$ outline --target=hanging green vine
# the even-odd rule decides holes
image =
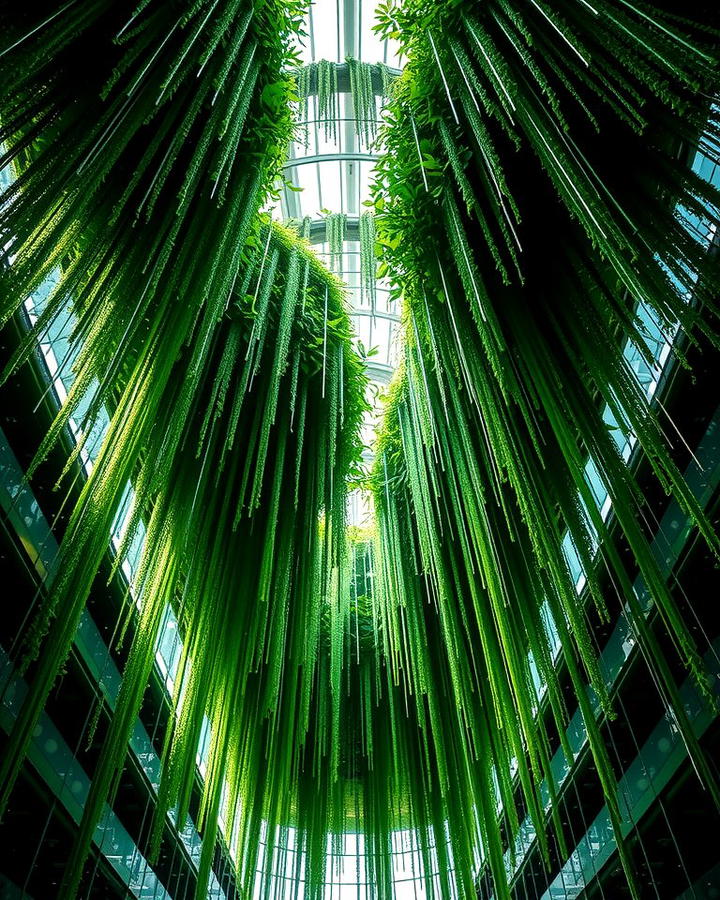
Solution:
[[[347,217],[345,213],[328,213],[325,217],[325,239],[328,246],[329,264],[331,271],[342,274],[343,268],[343,260],[342,256],[344,249],[347,221]]]
[[[338,141],[338,122],[346,118],[347,112],[342,108],[341,97],[347,93],[352,104],[352,114],[356,133],[361,146],[370,147],[376,138],[378,123],[377,98],[387,97],[395,74],[383,63],[368,63],[348,57],[345,63],[334,63],[323,59],[296,70],[295,75],[299,104],[298,119],[302,132],[304,145],[309,147],[309,123],[312,117],[311,98],[315,96],[318,121],[326,140]]]
[[[325,614],[341,638],[330,645],[335,669],[342,669],[342,630],[350,612],[345,543],[345,494],[359,452],[358,425],[365,407],[361,361],[351,352],[349,327],[339,286],[291,233],[265,226],[247,242],[239,288],[204,347],[194,344],[175,361],[161,395],[123,397],[112,418],[107,438],[69,523],[53,588],[34,625],[30,646],[43,642],[38,670],[12,737],[2,772],[7,791],[37,717],[73,639],[74,627],[106,550],[112,511],[119,506],[129,474],[133,477],[135,500],[116,560],[122,560],[142,520],[146,523],[145,551],[132,588],[143,601],[115,713],[95,773],[61,896],[73,897],[103,805],[112,796],[155,657],[158,633],[167,604],[174,606],[185,638],[173,703],[176,714],[167,733],[151,855],[156,854],[168,810],[176,809],[179,828],[186,819],[203,719],[209,716],[212,737],[198,825],[205,834],[196,896],[205,897],[220,813],[241,824],[236,857],[252,872],[258,867],[257,830],[262,822],[286,826],[293,818],[297,795],[292,758],[304,756],[309,727],[289,714],[299,697],[307,705],[319,681],[329,693],[331,674],[312,665]],[[322,735],[339,735],[338,711],[317,712]],[[276,754],[273,782],[260,789],[269,754]],[[296,739],[277,742],[270,738],[278,724]],[[337,770],[338,747],[331,753]],[[328,763],[324,777],[334,779]],[[303,270],[310,270],[303,289]]]
[[[376,309],[377,269],[376,250],[376,235],[374,215],[369,209],[360,214],[359,223],[360,253],[360,275],[361,297],[363,301],[369,303],[373,316]]]
[[[167,732],[154,843],[172,806],[185,823],[203,717],[210,718],[212,740],[199,824],[205,835],[196,896],[204,895],[214,851],[223,786],[228,783],[228,820],[242,814],[237,857],[250,872],[256,870],[260,822],[288,825],[298,805],[297,770],[310,725],[310,708],[299,720],[291,714],[298,701],[307,706],[325,676],[315,665],[323,610],[329,605],[334,632],[340,632],[348,611],[344,525],[346,484],[360,449],[357,432],[365,404],[361,363],[352,351],[342,291],[301,241],[256,218],[290,137],[289,83],[282,79],[285,34],[296,27],[300,6],[271,2],[255,13],[243,2],[199,3],[178,20],[164,4],[146,3],[133,12],[110,2],[77,5],[36,29],[24,14],[13,20],[17,30],[0,62],[6,90],[2,110],[3,165],[12,161],[17,176],[3,196],[1,224],[14,263],[2,272],[5,319],[53,266],[62,265],[60,284],[4,376],[21,364],[54,317],[71,304],[78,323],[71,340],[80,346],[73,388],[30,468],[39,466],[80,403],[90,398],[78,422],[87,435],[101,405],[111,412],[107,436],[66,528],[54,581],[25,639],[23,668],[34,659],[33,679],[1,764],[0,783],[5,806],[39,714],[67,656],[128,481],[135,490],[117,566],[144,521],[146,548],[133,588],[142,603],[117,706],[97,767],[60,896],[74,897],[100,812],[114,791],[154,659],[157,634],[167,603],[174,606],[185,638],[175,697],[176,725]],[[322,735],[339,734],[337,704],[329,718],[317,711]],[[295,740],[272,741],[274,723],[287,716]],[[268,754],[276,752],[275,780],[261,790]],[[332,783],[339,762],[338,738],[325,777]],[[342,670],[342,640],[331,652],[333,673]],[[87,69],[79,81],[74,66],[80,58]]]
[[[541,782],[549,783],[549,736],[532,712],[539,704],[529,653],[547,689],[556,729],[562,737],[567,721],[559,684],[549,656],[544,611],[549,608],[568,666],[629,883],[636,891],[631,864],[623,843],[615,776],[584,687],[586,678],[608,714],[611,709],[585,617],[561,545],[569,532],[601,618],[610,602],[599,586],[606,571],[695,765],[717,803],[717,784],[692,732],[672,677],[586,480],[584,464],[591,457],[612,500],[615,520],[669,635],[708,701],[712,702],[698,647],[657,566],[643,522],[647,503],[602,416],[605,403],[625,434],[637,437],[662,487],[672,492],[717,554],[719,541],[672,460],[662,426],[626,364],[619,333],[651,358],[634,306],[640,300],[669,335],[679,321],[690,339],[696,326],[715,339],[716,266],[672,213],[676,202],[712,217],[719,193],[676,160],[678,139],[695,144],[705,128],[717,147],[718,122],[710,120],[708,97],[718,93],[717,59],[697,39],[627,4],[626,3],[539,5],[411,2],[381,9],[381,32],[399,37],[410,61],[390,100],[375,191],[380,257],[405,305],[405,367],[392,395],[374,477],[378,527],[378,607],[386,649],[409,692],[430,709],[451,705],[456,722],[430,716],[423,724],[437,751],[445,798],[435,825],[446,819],[461,896],[469,896],[474,853],[482,846],[498,898],[508,896],[501,831],[518,832],[512,769],[516,767],[523,800],[547,856]],[[642,170],[620,182],[635,189],[619,191],[601,136],[620,129],[628,143],[622,163],[632,165],[632,147],[641,148]],[[454,791],[458,769],[475,780]],[[502,801],[501,819],[495,815],[495,776]],[[466,825],[480,809],[477,833]],[[442,760],[455,758],[463,764],[442,769]]]
[[[360,144],[369,147],[376,136],[378,117],[376,98],[376,93],[373,83],[373,73],[381,74],[381,83],[383,90],[387,85],[387,67],[379,63],[373,66],[349,57],[347,61],[354,118]]]

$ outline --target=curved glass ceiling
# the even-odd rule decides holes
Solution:
[[[401,61],[395,41],[382,41],[372,29],[379,0],[315,0],[310,7],[305,26],[306,38],[296,45],[304,63],[308,63],[323,59],[341,62],[349,55],[370,63],[382,62],[392,67],[401,68]]]

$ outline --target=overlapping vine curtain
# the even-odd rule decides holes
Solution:
[[[625,609],[657,685],[704,783],[718,803],[718,788],[686,718],[669,665],[645,619],[648,602],[656,604],[664,627],[710,705],[715,703],[690,626],[683,618],[650,550],[653,514],[602,415],[606,404],[622,431],[638,439],[662,488],[672,492],[717,554],[719,539],[683,481],[669,450],[672,424],[653,412],[623,353],[626,336],[650,362],[649,338],[634,307],[649,310],[670,340],[679,322],[690,339],[697,328],[716,341],[717,261],[683,229],[675,204],[717,223],[719,192],[690,172],[677,151],[695,147],[702,134],[717,147],[718,127],[709,103],[718,90],[718,57],[700,26],[682,25],[629,2],[542,4],[408,2],[381,8],[384,32],[400,37],[409,60],[389,106],[375,195],[383,262],[404,305],[405,365],[389,403],[374,481],[378,523],[376,614],[382,617],[385,649],[418,706],[455,711],[454,727],[431,715],[422,725],[436,749],[423,768],[440,774],[443,801],[433,825],[447,823],[460,896],[472,896],[473,854],[482,846],[497,897],[509,896],[502,834],[519,830],[515,779],[547,860],[549,852],[541,783],[553,790],[549,766],[551,739],[536,714],[541,699],[532,668],[537,667],[569,765],[574,757],[564,742],[567,714],[549,650],[548,610],[562,647],[631,889],[636,894],[632,863],[624,848],[615,775],[585,685],[589,682],[600,708],[613,715],[585,612],[561,545],[568,532],[587,579],[587,591],[601,619]],[[632,553],[632,566],[622,558],[594,501],[584,469],[591,458],[612,501],[614,523]],[[607,138],[625,142],[620,165],[607,151]],[[639,571],[648,597],[637,597],[631,583]],[[563,854],[562,827],[555,821],[554,832]]]
[[[176,611],[184,639],[150,851],[156,854],[168,809],[184,824],[194,784],[196,752],[205,715],[210,719],[211,744],[199,815],[204,841],[196,896],[204,897],[221,816],[244,890],[254,889],[261,834],[296,832],[296,894],[324,897],[329,837],[362,831],[370,896],[392,896],[392,833],[413,828],[429,897],[475,896],[479,852],[490,865],[497,897],[510,897],[502,852],[519,823],[515,778],[547,859],[552,830],[562,846],[561,823],[547,825],[541,783],[548,782],[551,738],[535,715],[539,700],[528,652],[542,677],[561,742],[568,715],[550,654],[545,609],[552,614],[628,874],[615,781],[587,683],[603,711],[613,714],[586,619],[561,546],[569,531],[600,617],[624,607],[700,775],[715,798],[719,794],[630,581],[639,572],[679,655],[712,703],[698,647],[648,549],[653,512],[605,424],[602,404],[641,446],[660,485],[675,496],[716,553],[719,540],[678,472],[666,434],[671,425],[652,411],[622,356],[622,335],[651,355],[635,306],[642,302],[669,336],[679,321],[689,340],[699,330],[716,342],[717,263],[682,229],[674,205],[717,219],[718,193],[688,171],[677,150],[719,130],[707,117],[718,86],[715,33],[623,0],[547,3],[407,1],[380,9],[380,30],[401,39],[409,64],[392,92],[375,192],[375,216],[361,219],[364,279],[375,273],[369,247],[376,243],[404,315],[405,364],[391,392],[372,485],[379,520],[369,578],[367,547],[344,528],[347,483],[358,474],[365,380],[351,341],[340,283],[316,261],[303,238],[257,214],[278,175],[291,133],[297,61],[285,46],[300,24],[302,5],[291,1],[91,2],[15,10],[0,61],[0,140],[17,176],[3,197],[0,225],[9,263],[0,273],[4,322],[51,269],[61,266],[60,286],[5,372],[9,378],[53,318],[71,305],[79,351],[73,388],[31,467],[30,476],[93,389],[80,429],[87,434],[101,404],[111,413],[108,434],[67,526],[56,576],[23,643],[31,686],[0,769],[1,802],[6,803],[40,711],[69,650],[129,481],[135,496],[117,561],[144,521],[147,547],[134,583],[139,609],[123,684],[61,893],[75,896],[97,818],[116,785],[153,662],[158,626],[169,603]],[[618,554],[583,474],[590,456],[611,496],[617,530],[632,553],[632,565]],[[615,165],[606,150],[612,137],[646,152],[641,165]],[[357,121],[367,121],[369,70],[354,68]],[[266,887],[284,859],[281,845],[264,853]],[[339,246],[344,219],[329,219],[330,244]],[[334,69],[314,74],[329,99]]]

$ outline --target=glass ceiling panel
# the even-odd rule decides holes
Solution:
[[[356,217],[364,210],[363,203],[369,195],[373,161],[342,158],[331,155],[326,159],[316,160],[314,156],[309,156],[305,162],[291,160],[286,170],[286,177],[294,188],[285,188],[282,207],[283,218],[302,218],[307,215],[316,220],[326,212],[345,212],[348,216]]]
[[[402,65],[397,42],[380,40],[373,28],[378,0],[316,0],[311,4],[305,27],[306,36],[296,41],[296,47],[302,60],[306,64],[323,58],[341,63],[348,55],[369,62],[381,62],[398,69]]]
[[[324,182],[325,194],[338,205],[340,199],[339,180],[339,170],[337,164],[328,163],[323,165],[324,172],[321,180],[320,175],[320,164],[310,164],[297,167],[294,172],[294,180],[302,191],[302,197],[298,196],[297,200],[300,208],[300,216],[309,215],[314,218],[318,216],[324,202],[322,187]],[[333,173],[328,172],[327,166],[333,166]]]
[[[339,27],[339,0],[319,0],[311,4],[304,29],[305,37],[296,41],[296,46],[305,64],[324,58],[334,61],[341,61],[341,37]]]

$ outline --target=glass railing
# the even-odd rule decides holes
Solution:
[[[79,824],[91,782],[48,715],[43,712],[34,731],[28,753],[29,760],[73,820]],[[126,885],[131,895],[141,900],[172,900],[148,863],[112,809],[106,806],[94,834],[94,842],[113,870]],[[12,667],[5,651],[0,648],[0,682],[5,690],[0,708],[0,725],[7,732],[18,714],[28,686],[16,677],[6,689],[6,682]]]
[[[627,838],[687,757],[686,747],[675,725],[666,717],[660,721],[618,783],[623,836]],[[616,843],[607,808],[604,806],[539,900],[575,900],[593,880],[616,851]],[[708,709],[707,703],[701,699],[692,680],[688,678],[680,689],[680,696],[696,737],[700,739],[715,717]],[[705,659],[717,691],[720,695],[720,639],[716,641]]]

